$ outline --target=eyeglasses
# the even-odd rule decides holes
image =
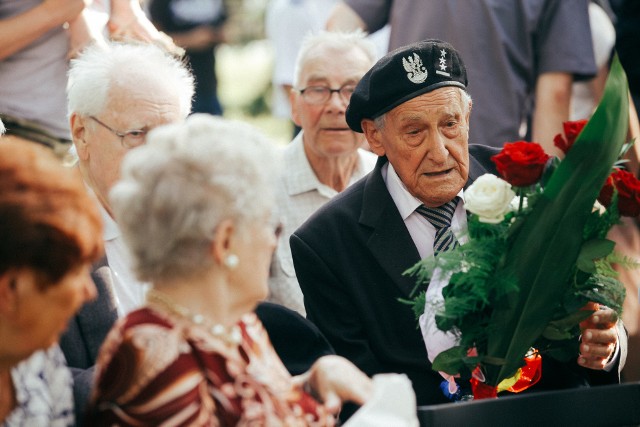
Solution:
[[[134,130],[130,130],[123,132],[118,131],[110,127],[95,117],[93,116],[88,116],[93,120],[120,138],[121,143],[123,147],[129,149],[134,148],[141,145],[145,142],[146,136],[148,131],[140,129]]]
[[[298,90],[298,91],[306,102],[310,104],[322,104],[328,101],[333,93],[339,93],[343,101],[348,104],[355,89],[355,85],[347,84],[335,90],[325,86],[309,86],[303,89]]]

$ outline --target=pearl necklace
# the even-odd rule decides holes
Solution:
[[[223,325],[218,323],[214,323],[205,316],[198,313],[194,313],[185,307],[175,303],[165,294],[154,289],[150,289],[147,294],[147,302],[171,313],[187,320],[199,326],[203,327],[214,336],[222,340],[228,344],[238,346],[242,341],[242,333],[239,326],[235,325],[228,329]]]

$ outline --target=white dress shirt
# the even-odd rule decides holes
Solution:
[[[387,188],[398,210],[417,249],[421,259],[433,255],[433,244],[435,239],[436,229],[424,216],[414,210],[423,203],[412,195],[409,192],[398,176],[391,164],[387,163],[382,167],[381,172]],[[463,244],[467,242],[468,238],[466,234],[467,226],[466,212],[464,208],[464,200],[463,189],[457,194],[461,199],[456,208],[451,224],[451,229],[459,243]]]
[[[146,283],[140,282],[136,279],[131,267],[131,256],[129,251],[123,240],[118,226],[100,203],[100,209],[104,227],[104,233],[103,233],[105,249],[108,265],[112,271],[114,295],[116,299],[116,305],[119,315],[123,316],[141,306],[145,301],[145,295],[150,286]]]

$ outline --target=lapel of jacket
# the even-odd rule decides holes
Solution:
[[[112,271],[108,265],[106,256],[94,265],[91,275],[97,289],[97,295],[96,299],[84,305],[78,313],[77,319],[82,335],[91,358],[95,361],[100,348],[106,336],[117,319],[118,315],[113,287]]]
[[[464,188],[466,190],[477,178],[486,173],[490,173],[495,175],[499,175],[496,170],[495,165],[491,160],[491,157],[499,153],[501,149],[482,145],[473,144],[469,146],[469,175],[468,180]]]
[[[386,157],[380,157],[373,171],[368,175],[363,196],[363,203],[359,223],[373,229],[367,242],[367,246],[379,263],[406,297],[411,296],[416,286],[416,278],[403,275],[406,270],[416,264],[420,259],[418,252],[400,215],[387,189],[381,173],[381,168],[387,161]]]

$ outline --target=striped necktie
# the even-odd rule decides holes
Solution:
[[[415,210],[422,215],[435,227],[436,231],[435,239],[433,244],[434,252],[436,256],[441,252],[453,249],[459,245],[457,240],[450,227],[452,218],[455,212],[460,197],[455,197],[454,199],[440,206],[431,208],[421,205]]]

